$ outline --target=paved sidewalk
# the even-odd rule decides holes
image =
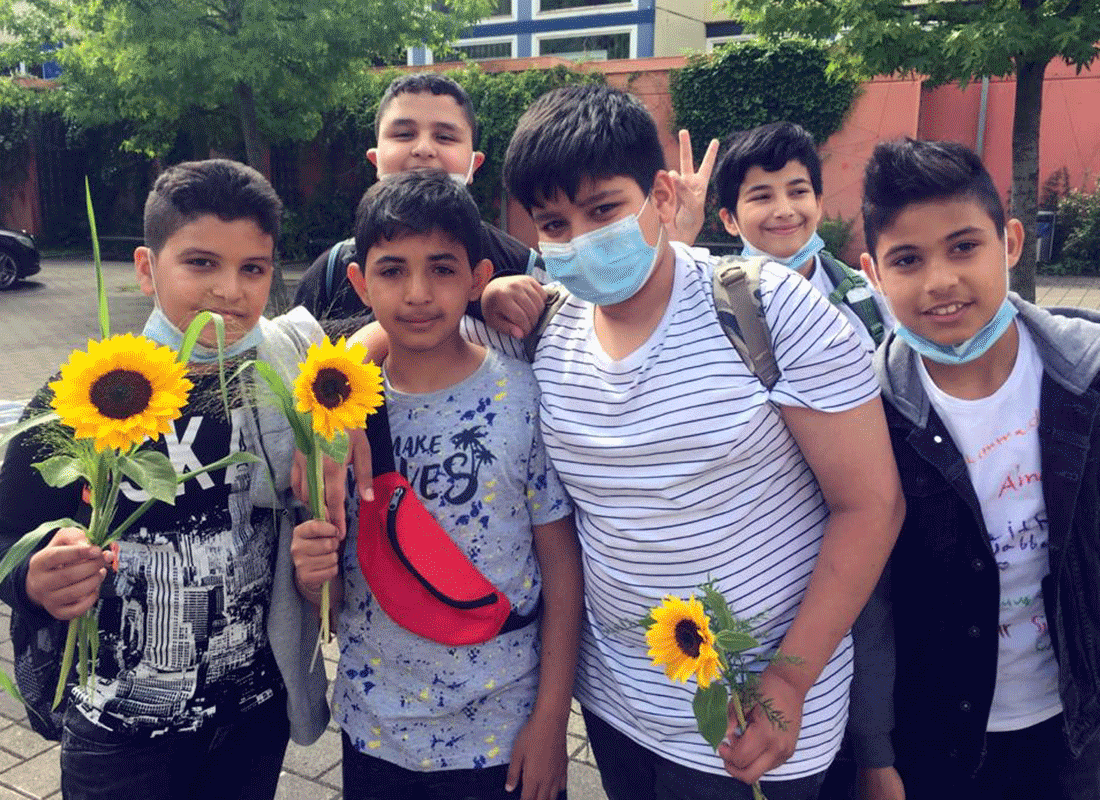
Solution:
[[[89,337],[99,337],[94,315],[95,287],[93,272],[87,262],[48,260],[35,280],[0,294],[0,342],[4,343],[4,357],[0,362],[0,429],[11,421],[21,406],[66,359],[72,347],[83,347]],[[0,692],[0,800],[19,798],[60,798],[58,744],[44,741],[31,730],[21,705]],[[281,800],[332,800],[341,797],[339,734],[333,726],[316,744],[307,748],[290,745],[277,797]],[[153,304],[139,292],[131,265],[111,262],[104,266],[114,332],[139,331]],[[569,794],[571,800],[605,800],[579,714],[574,713],[570,723],[569,744],[570,753]],[[1039,276],[1037,298],[1042,305],[1075,305],[1100,309],[1100,277],[1054,278]],[[0,668],[12,676],[8,608],[0,604]],[[335,649],[331,646],[324,651],[329,675],[335,674]],[[286,272],[292,288],[302,270],[291,267]]]

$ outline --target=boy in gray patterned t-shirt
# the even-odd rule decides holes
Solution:
[[[422,503],[465,555],[523,616],[543,604],[541,625],[526,625],[476,645],[450,646],[411,633],[384,612],[360,571],[355,525],[341,546],[334,526],[314,521],[297,527],[295,547],[298,585],[304,594],[314,597],[323,582],[338,575],[338,551],[342,545],[344,601],[339,620],[341,655],[333,696],[334,712],[343,729],[343,782],[345,798],[408,797],[551,798],[564,796],[566,762],[565,738],[577,652],[582,591],[581,567],[570,502],[545,454],[538,427],[539,392],[529,366],[463,340],[458,328],[467,303],[478,298],[493,268],[480,254],[478,211],[467,191],[442,172],[413,170],[380,182],[365,195],[356,214],[357,262],[349,266],[349,279],[388,335],[390,352],[383,365],[394,460]]]

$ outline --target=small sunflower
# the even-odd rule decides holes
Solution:
[[[178,362],[174,351],[139,336],[124,334],[99,342],[89,341],[87,352],[75,351],[61,370],[60,379],[49,384],[54,393],[52,404],[64,425],[74,428],[75,439],[94,439],[95,450],[117,449],[124,452],[147,439],[156,440],[181,413],[193,384],[184,377],[186,366]]]
[[[650,615],[654,622],[646,630],[646,641],[649,646],[648,655],[652,656],[654,665],[664,665],[666,674],[670,680],[685,682],[690,675],[695,674],[700,687],[705,688],[719,676],[719,658],[714,646],[714,637],[702,604],[693,596],[686,601],[667,595],[662,605],[652,610]]]
[[[313,430],[330,441],[338,431],[363,427],[366,418],[382,404],[382,382],[379,368],[367,360],[367,349],[360,345],[347,344],[343,337],[334,345],[326,337],[321,345],[311,345],[294,385],[294,395],[297,411],[311,413]]]

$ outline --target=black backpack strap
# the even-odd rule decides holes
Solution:
[[[371,449],[372,475],[376,477],[382,475],[396,471],[392,440],[386,404],[384,400],[382,404],[374,413],[367,417],[366,430],[367,439]]]
[[[864,275],[848,266],[824,250],[819,253],[820,262],[830,281],[836,288],[827,296],[834,305],[843,303],[851,308],[871,336],[876,345],[881,343],[885,334],[885,327],[880,313],[874,301],[872,291]]]
[[[354,248],[355,242],[354,238],[350,238],[334,244],[330,249],[325,271],[324,284],[327,297],[329,303],[333,302],[336,277],[336,266],[341,260],[340,255],[346,245]]]
[[[725,256],[718,261],[714,268],[713,279],[714,299],[719,322],[725,334],[751,371],[769,390],[774,387],[781,373],[774,355],[770,334],[761,304],[760,275],[766,257]]]
[[[546,304],[542,313],[532,330],[523,339],[523,346],[528,362],[533,362],[538,344],[542,336],[555,315],[569,298],[571,294],[563,287],[557,284],[545,287],[547,295]]]

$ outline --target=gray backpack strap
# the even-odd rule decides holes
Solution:
[[[547,327],[553,318],[570,296],[569,292],[563,287],[559,285],[546,286],[547,297],[545,308],[532,330],[523,339],[523,348],[529,362],[533,362],[538,344]]]
[[[820,262],[835,290],[827,296],[834,305],[844,303],[852,310],[871,336],[876,345],[881,343],[885,335],[884,323],[865,276],[837,259],[826,251],[822,250],[819,254]]]
[[[327,294],[328,303],[332,303],[336,281],[336,266],[340,259],[341,253],[345,246],[349,246],[354,248],[355,242],[354,238],[350,238],[334,244],[330,249],[325,271],[324,284]]]
[[[774,387],[780,375],[766,321],[761,304],[760,289],[761,268],[767,259],[760,257],[725,256],[714,266],[713,279],[714,299],[719,322],[725,334],[751,371],[769,390]]]

